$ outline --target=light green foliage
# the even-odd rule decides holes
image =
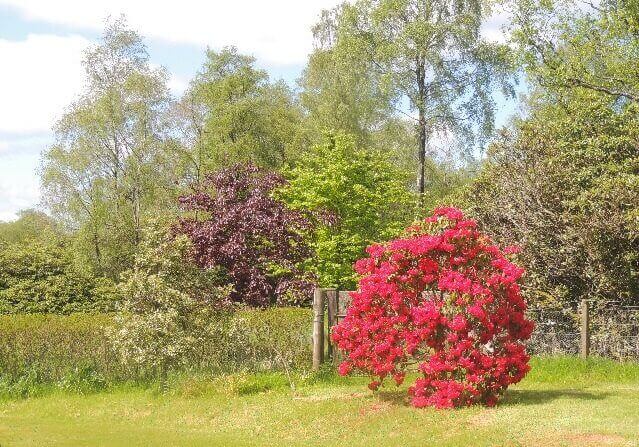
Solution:
[[[308,112],[308,125],[311,130],[320,134],[315,137],[321,139],[321,132],[343,132],[354,136],[358,144],[371,148],[376,142],[375,134],[389,122],[393,121],[393,110],[387,93],[380,88],[378,72],[374,69],[372,61],[366,62],[364,58],[357,58],[357,64],[337,51],[335,45],[337,21],[340,17],[342,8],[323,11],[320,21],[314,26],[313,31],[316,47],[310,58],[299,82],[302,89],[300,96],[301,103]],[[411,127],[408,134],[415,134]]]
[[[5,222],[0,221],[0,244],[5,243],[22,243],[33,239],[46,240],[50,240],[60,234],[60,230],[56,224],[50,217],[43,213],[32,209],[18,211],[18,217],[15,221]]]
[[[127,28],[125,21],[121,19],[107,24],[101,43],[86,52],[83,65],[87,75],[87,83],[79,99],[73,102],[55,126],[55,144],[43,153],[42,184],[44,200],[56,216],[70,228],[79,229],[76,247],[97,271],[116,280],[119,273],[131,266],[133,255],[141,237],[141,231],[149,216],[156,213],[156,207],[171,198],[169,186],[173,183],[170,138],[168,134],[166,115],[170,102],[166,71],[151,67],[145,47],[139,35]]]
[[[354,273],[351,265],[364,254],[364,248],[373,242],[386,240],[401,231],[413,218],[414,199],[406,186],[407,174],[399,169],[383,154],[358,148],[351,137],[339,135],[328,138],[327,142],[314,148],[285,173],[289,183],[280,193],[283,200],[292,208],[314,212],[319,225],[313,234],[310,242],[316,254],[309,262],[308,269],[317,275],[319,284],[324,287],[335,286],[350,288],[354,286]]]
[[[379,74],[371,61],[367,61],[362,57],[355,58],[358,64],[353,64],[353,58],[344,57],[335,47],[335,29],[341,8],[329,11],[323,11],[321,20],[313,29],[317,48],[310,56],[306,67],[299,82],[301,88],[300,101],[307,112],[306,124],[313,141],[321,141],[326,133],[343,133],[353,136],[358,146],[387,153],[394,163],[411,174],[406,180],[412,188],[416,183],[415,166],[418,161],[414,154],[417,143],[414,121],[401,114],[397,114],[388,91],[384,91],[380,83]],[[368,68],[364,68],[365,63],[369,64]]]
[[[61,238],[54,238],[47,242],[36,239],[29,239],[20,243],[4,244],[0,242],[0,313],[55,313],[66,314],[74,312],[99,312],[114,309],[116,297],[113,283],[109,279],[95,277],[89,270],[81,267],[75,262],[67,241]]]
[[[375,91],[375,98],[387,101],[384,108],[374,101],[362,103],[364,121],[389,108],[399,115],[409,116],[415,126],[418,191],[423,194],[426,186],[425,167],[427,156],[435,151],[432,140],[445,135],[456,134],[458,145],[468,148],[475,141],[482,142],[493,130],[494,107],[493,90],[503,88],[505,93],[511,93],[508,77],[510,71],[507,46],[486,42],[479,33],[486,11],[483,1],[440,0],[425,2],[417,0],[361,0],[341,5],[331,13],[325,13],[315,35],[326,42],[314,56],[319,60],[327,50],[330,62],[346,73],[337,79],[347,90],[350,85],[360,86],[365,98],[369,98],[368,91]],[[335,93],[345,90],[341,85],[335,86],[327,82],[314,82],[313,64],[307,74],[310,86],[320,91],[327,90],[325,103],[330,107],[341,102],[334,99]],[[358,103],[358,95],[346,93],[345,107],[353,113],[346,121],[356,123],[357,108],[350,109],[348,105]],[[311,92],[308,96],[312,99],[315,94]]]
[[[200,182],[205,172],[234,163],[249,161],[262,167],[274,168],[293,157],[302,142],[301,123],[302,115],[291,91],[284,82],[270,82],[266,72],[255,67],[255,58],[238,53],[233,46],[218,51],[208,50],[203,68],[194,79],[178,106],[178,112],[186,139],[182,155],[185,173],[192,181]]]
[[[0,396],[5,385],[12,395],[29,396],[51,388],[80,387],[92,383],[113,386],[126,381],[147,383],[152,372],[146,363],[142,366],[121,355],[120,347],[112,345],[113,337],[118,328],[115,314],[84,314],[76,313],[71,315],[31,314],[0,315],[0,378]],[[206,342],[195,346],[183,346],[188,349],[189,357],[184,366],[174,373],[179,377],[186,371],[208,377],[214,374],[248,371],[306,371],[310,367],[312,315],[310,309],[294,308],[271,308],[266,310],[243,309],[232,314],[215,312],[207,323],[209,331],[201,336],[206,336]],[[147,329],[133,327],[135,331],[141,331],[141,337],[148,333]],[[148,324],[149,318],[141,323]]]
[[[49,313],[96,312],[112,310],[116,304],[115,286],[110,280],[96,276],[87,266],[80,263],[74,253],[72,238],[62,232],[60,227],[50,218],[46,214],[32,210],[26,210],[19,213],[19,218],[12,222],[0,223],[0,313]]]
[[[281,307],[262,310],[248,309],[237,311],[216,334],[211,344],[218,353],[219,371],[240,371],[244,370],[261,371],[285,371],[288,375],[292,371],[303,371],[308,369],[312,357],[311,344],[311,334],[312,314],[309,309]]]
[[[161,227],[150,229],[137,255],[134,268],[123,275],[123,281],[119,286],[123,301],[121,311],[116,317],[116,324],[109,334],[115,348],[126,362],[131,362],[156,371],[164,375],[168,369],[182,365],[192,352],[206,342],[210,323],[217,309],[221,307],[228,292],[222,285],[222,279],[217,271],[201,269],[188,261],[190,245],[187,237],[174,237]]]
[[[24,397],[39,392],[39,388],[64,383],[69,386],[78,381],[91,377],[108,381],[109,383],[134,378],[134,369],[120,363],[105,337],[105,328],[112,324],[113,315],[107,314],[97,314],[76,313],[69,315],[35,314],[0,315],[0,339],[4,340],[0,345],[0,375],[3,379],[7,389],[12,389]]]
[[[516,0],[513,10],[513,41],[519,46],[521,62],[533,81],[557,91],[569,90],[575,88],[602,93],[622,102],[639,103],[639,80],[636,75],[635,61],[639,58],[639,9],[636,0],[605,1],[592,3],[575,0]]]

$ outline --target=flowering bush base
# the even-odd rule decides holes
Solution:
[[[361,277],[357,291],[351,294],[352,302],[343,321],[332,329],[332,339],[346,355],[338,370],[343,376],[354,370],[370,374],[373,378],[368,388],[375,390],[389,377],[399,386],[408,371],[417,370],[421,375],[409,389],[412,405],[416,407],[432,406],[438,408],[462,407],[478,403],[493,407],[509,385],[520,381],[530,369],[524,342],[530,337],[534,324],[525,318],[526,303],[522,296],[518,282],[524,271],[505,257],[517,251],[510,247],[502,250],[478,230],[476,221],[465,219],[461,210],[446,207],[436,209],[434,215],[407,229],[403,237],[389,242],[368,247],[369,256],[356,262],[355,269]]]

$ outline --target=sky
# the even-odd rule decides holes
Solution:
[[[98,41],[106,18],[124,14],[130,26],[144,37],[152,63],[166,67],[171,74],[169,85],[175,96],[180,95],[203,62],[206,47],[217,49],[232,44],[243,53],[255,56],[259,67],[268,71],[273,79],[282,79],[294,87],[312,48],[311,27],[317,20],[322,9],[334,7],[340,0],[208,0],[152,1],[138,0],[0,0],[0,221],[15,220],[18,210],[38,206],[40,198],[38,172],[41,152],[53,142],[52,128],[65,109],[81,91],[83,83],[82,57],[85,49]],[[504,21],[503,16],[497,14],[486,22],[483,32],[486,37],[495,40],[504,40],[500,27]],[[511,102],[500,101],[497,124],[503,124],[517,107]]]

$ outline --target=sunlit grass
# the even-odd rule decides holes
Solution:
[[[283,446],[290,445],[397,446],[637,446],[639,438],[639,364],[625,364],[599,359],[554,358],[533,360],[533,370],[523,382],[509,390],[503,402],[493,410],[479,407],[448,411],[428,409],[416,410],[407,405],[404,388],[387,387],[374,394],[366,389],[366,378],[343,378],[326,371],[317,374],[295,375],[291,380],[284,374],[237,374],[227,377],[185,376],[173,377],[168,391],[162,395],[156,387],[119,387],[88,395],[73,394],[53,390],[42,397],[6,400],[0,403],[0,446],[209,446],[250,445]]]

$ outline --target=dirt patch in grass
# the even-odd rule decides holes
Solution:
[[[293,400],[305,401],[310,402],[315,402],[331,400],[345,400],[358,399],[371,395],[368,393],[364,393],[354,392],[356,393],[338,394],[333,394],[329,393],[323,394],[299,395],[293,397]]]
[[[387,402],[377,402],[372,405],[360,408],[359,413],[362,416],[388,411],[392,405]]]
[[[593,434],[582,434],[570,436],[566,438],[572,443],[569,445],[582,446],[625,446],[630,444],[624,437],[618,435],[602,434],[595,433]]]
[[[493,410],[484,409],[477,414],[472,416],[468,420],[471,426],[476,427],[487,427],[493,425],[495,420],[495,411]]]

